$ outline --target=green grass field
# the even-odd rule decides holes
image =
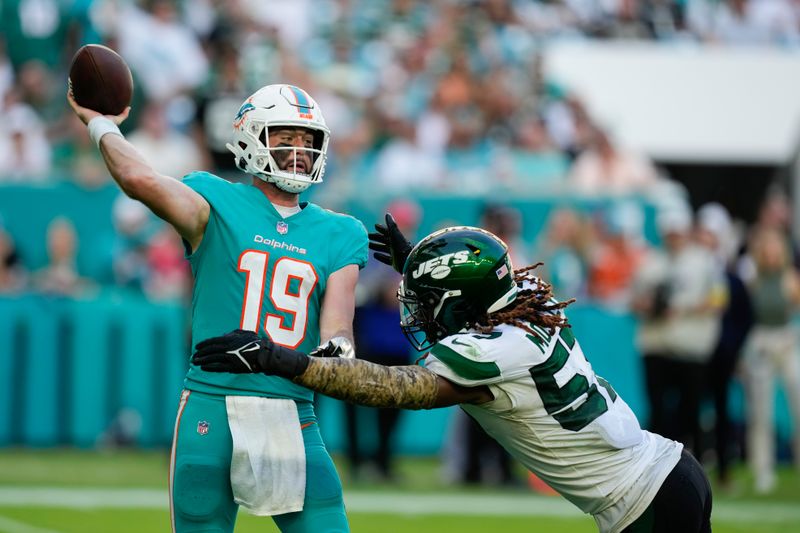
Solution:
[[[167,455],[162,452],[100,452],[0,450],[0,533],[133,533],[169,531],[166,485]],[[526,489],[462,489],[442,485],[438,478],[438,459],[402,459],[399,466],[400,482],[388,484],[347,481],[346,468],[339,468],[343,475],[347,505],[353,531],[387,533],[457,531],[464,533],[491,531],[513,532],[532,531],[560,533],[587,533],[596,531],[593,521],[561,498],[536,495]],[[789,469],[781,470],[778,491],[767,497],[753,495],[746,471],[737,470],[738,490],[733,493],[715,490],[714,532],[719,533],[800,533],[800,475]],[[236,533],[277,531],[270,520],[239,513]]]

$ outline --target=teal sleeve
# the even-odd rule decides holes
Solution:
[[[185,184],[203,196],[214,209],[216,203],[220,198],[219,190],[220,192],[225,185],[230,185],[230,182],[207,172],[197,171],[186,175],[181,181]]]
[[[355,264],[361,269],[365,267],[368,259],[368,241],[366,228],[360,221],[352,217],[346,216],[342,221],[342,225],[338,241],[334,249],[334,255],[332,259],[332,273],[350,264]]]
[[[204,233],[204,237],[197,249],[192,250],[188,242],[183,240],[186,260],[188,259],[194,271],[196,263],[203,254],[209,235],[214,233],[218,224],[219,212],[219,204],[222,200],[222,195],[220,192],[228,182],[210,173],[201,171],[197,171],[186,175],[182,180],[182,182],[198,193],[209,203],[210,207],[209,219]]]

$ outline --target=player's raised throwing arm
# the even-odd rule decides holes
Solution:
[[[318,354],[322,357],[311,357],[297,351],[274,344],[268,339],[263,339],[251,331],[237,330],[222,336],[212,338],[198,344],[192,361],[207,371],[217,372],[274,374],[291,380],[310,389],[332,397],[365,406],[413,409],[428,409],[464,403],[482,403],[494,399],[486,386],[472,388],[459,386],[424,368],[415,365],[388,367],[361,360],[332,357],[336,348],[329,344]]]
[[[116,117],[106,117],[95,111],[79,106],[68,92],[67,98],[70,105],[80,119],[87,125],[94,119],[98,119],[90,128],[90,134],[96,140],[107,167],[115,181],[128,196],[145,204],[158,216],[172,225],[185,240],[195,249],[199,245],[209,218],[210,208],[208,203],[201,195],[184,184],[179,180],[159,174],[139,153],[134,146],[122,137],[114,126],[122,123],[128,116],[129,108]]]

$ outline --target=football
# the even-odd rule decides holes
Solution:
[[[133,82],[130,69],[121,56],[111,49],[105,46],[94,44],[90,44],[82,47],[77,51],[72,60],[69,72],[69,84],[75,101],[80,105],[106,115],[117,115],[123,112],[130,104],[133,92]]]

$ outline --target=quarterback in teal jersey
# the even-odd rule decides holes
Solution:
[[[239,169],[254,177],[251,184],[235,184],[205,172],[192,172],[181,181],[158,173],[120,133],[117,127],[129,113],[107,117],[77,105],[70,94],[67,99],[96,142],[113,177],[127,195],[146,204],[155,214],[174,226],[183,239],[195,281],[192,300],[192,344],[234,329],[248,330],[280,347],[312,352],[322,346],[351,358],[355,287],[359,270],[367,261],[367,233],[357,219],[299,201],[299,193],[323,179],[330,134],[317,103],[302,89],[289,85],[269,85],[246,99],[233,121],[233,142],[228,145]],[[170,512],[173,532],[232,533],[239,506],[256,515],[271,516],[283,532],[349,531],[339,479],[316,424],[311,391],[284,378],[262,374],[212,373],[190,364],[178,410],[170,463]]]

